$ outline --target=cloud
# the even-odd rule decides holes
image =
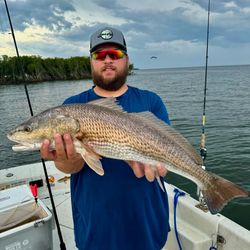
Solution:
[[[72,4],[65,0],[52,0],[34,1],[30,0],[22,1],[14,0],[16,1],[9,1],[8,3],[9,9],[15,29],[22,31],[28,26],[32,25],[36,25],[46,27],[51,30],[60,30],[70,28],[73,24],[65,19],[64,14],[68,12],[75,12],[76,10]]]
[[[192,62],[194,66],[196,65],[200,65],[204,62],[205,44],[200,42],[196,40],[184,40],[178,39],[180,40],[165,41],[149,43],[146,43],[145,48],[149,53],[147,55],[149,59],[153,55],[157,57],[157,60],[160,68],[160,65],[168,64],[168,67],[173,67],[177,65],[177,61],[180,61],[178,66],[188,66],[192,60],[192,58],[195,58],[196,62],[194,61]]]
[[[16,0],[8,1],[14,27],[16,31],[17,40],[22,54],[39,54],[43,56],[58,56],[65,57],[76,55],[89,55],[89,38],[92,33],[103,26],[113,26],[123,31],[127,42],[129,52],[133,61],[146,67],[149,57],[155,52],[171,58],[173,66],[182,65],[184,61],[192,63],[196,65],[202,62],[206,43],[207,11],[208,0],[177,0],[173,1],[159,0],[146,0],[142,3],[134,0],[75,0],[71,1],[61,0],[26,1]],[[230,49],[237,52],[231,60],[233,65],[234,60],[240,61],[240,57],[249,44],[250,31],[249,27],[250,17],[250,9],[248,1],[244,0],[234,1],[228,0],[211,1],[210,26],[210,47],[224,52],[230,54]],[[6,16],[2,22],[0,14],[0,27],[4,32],[0,35],[1,43],[0,53],[9,53],[12,45],[11,38],[7,33],[9,30]],[[172,66],[168,62],[159,60],[164,65]],[[140,57],[138,61],[135,56]]]
[[[237,8],[237,4],[233,1],[229,2],[228,2],[224,4],[225,8]]]
[[[115,25],[120,25],[124,24],[128,22],[123,16],[118,16],[114,15],[113,11],[114,9],[114,5],[110,3],[115,1],[103,1],[89,0],[85,0],[83,1],[74,1],[74,6],[76,10],[77,8],[77,12],[72,12],[66,13],[66,19],[70,21],[72,18],[76,17],[77,21],[76,19],[75,24],[78,26],[84,25],[93,26],[103,23],[105,23],[110,25],[117,24]]]
[[[145,48],[154,51],[163,51],[171,53],[181,53],[181,54],[186,51],[188,51],[188,53],[192,53],[200,49],[200,47],[204,47],[204,44],[197,41],[178,40],[174,40],[172,41],[164,41],[157,43],[146,43],[146,44]]]

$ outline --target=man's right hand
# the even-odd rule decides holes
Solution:
[[[65,173],[75,173],[81,170],[84,164],[84,161],[81,155],[78,153],[76,151],[71,137],[70,134],[64,134],[63,136],[59,134],[55,134],[54,138],[55,142],[55,150],[52,151],[49,149],[50,141],[46,139],[43,143],[40,150],[41,157],[46,160],[50,160],[54,161],[57,168],[61,171]]]

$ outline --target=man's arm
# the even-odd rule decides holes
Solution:
[[[76,152],[71,136],[68,134],[64,134],[62,137],[59,133],[54,136],[55,144],[55,150],[51,151],[49,149],[50,142],[49,140],[45,140],[42,145],[40,152],[42,158],[47,160],[51,160],[55,162],[56,167],[61,171],[65,173],[70,174],[78,172],[82,169],[84,165],[84,161],[82,157],[79,153]]]

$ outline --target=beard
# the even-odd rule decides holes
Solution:
[[[101,69],[101,73],[96,72],[92,66],[92,78],[95,85],[105,90],[111,91],[115,91],[121,88],[126,82],[127,77],[128,73],[128,68],[126,67],[121,71],[117,72],[115,67],[111,66],[109,66],[109,68],[111,67],[111,69],[116,71],[116,73],[115,77],[111,78],[104,78],[102,74],[101,74],[105,69],[106,71],[106,66],[105,66]]]

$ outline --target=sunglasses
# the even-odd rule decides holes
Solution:
[[[91,55],[92,59],[97,60],[105,60],[105,59],[108,53],[109,57],[113,60],[117,60],[122,58],[126,55],[128,54],[124,51],[120,49],[101,49],[103,50],[98,50],[91,53]]]

